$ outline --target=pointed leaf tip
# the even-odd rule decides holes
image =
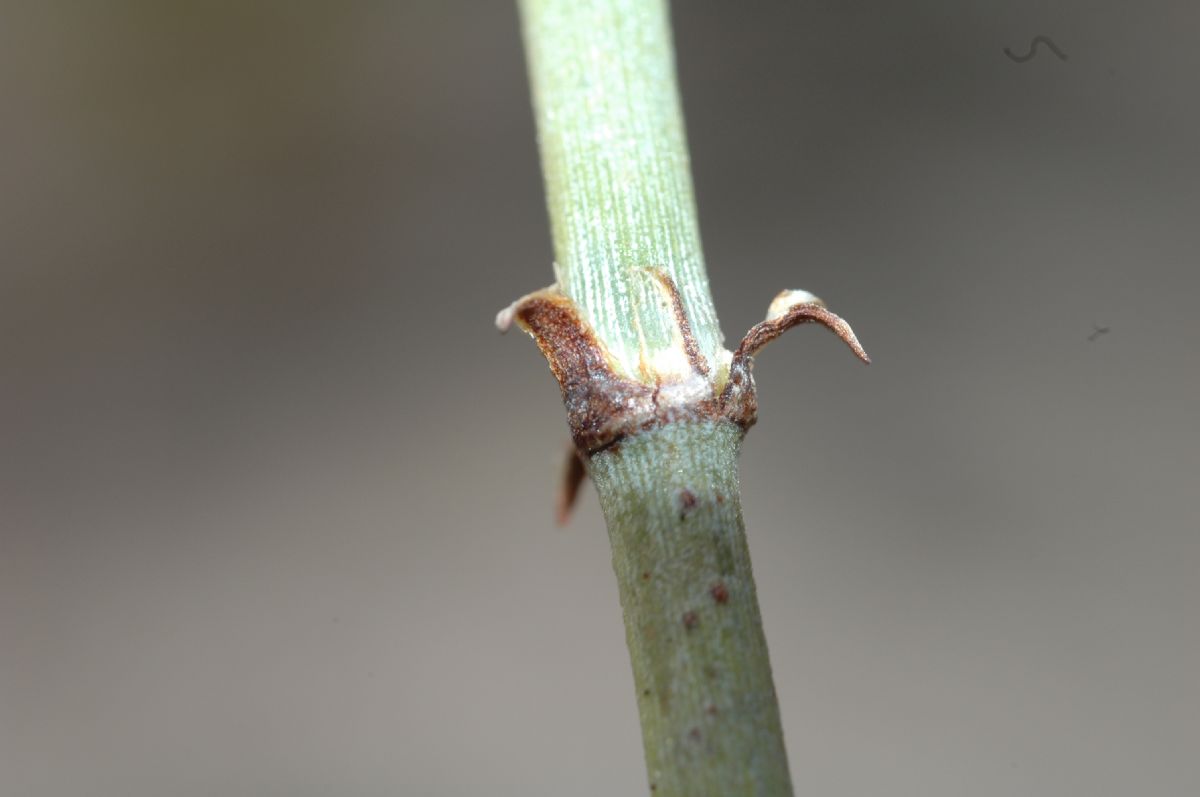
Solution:
[[[495,318],[495,325],[501,334],[505,333],[510,329],[515,316],[515,312],[516,302],[498,312]]]

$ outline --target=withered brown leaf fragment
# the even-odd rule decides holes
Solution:
[[[803,292],[793,291],[783,291],[772,304],[768,318],[750,329],[735,352],[730,365],[730,377],[725,392],[733,396],[748,390],[753,394],[753,383],[751,372],[753,357],[765,346],[793,327],[810,322],[819,323],[832,331],[847,344],[859,359],[868,365],[871,361],[848,322],[827,309],[819,299]],[[787,302],[792,294],[802,294],[810,300]]]
[[[587,474],[585,464],[579,451],[574,445],[569,445],[567,448],[556,509],[556,521],[558,526],[565,527],[568,523],[578,496],[579,490]]]
[[[654,416],[654,387],[619,376],[614,369],[612,360],[590,326],[583,321],[571,300],[553,287],[522,298],[510,309],[517,323],[532,336],[549,363],[552,372],[559,383],[572,437],[579,451],[588,454],[609,446],[624,433],[632,421]]]
[[[839,336],[863,362],[870,364],[870,359],[858,340],[850,325],[843,319],[830,311],[821,303],[814,301],[793,304],[780,315],[761,322],[749,330],[735,353],[734,357],[752,357],[766,345],[793,327],[805,323],[814,322],[822,324]]]

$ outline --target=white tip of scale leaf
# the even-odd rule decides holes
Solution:
[[[495,325],[502,334],[509,330],[516,319],[518,310],[522,305],[531,300],[552,295],[561,298],[557,283],[548,287],[521,297],[500,311],[495,318]]]
[[[784,290],[777,295],[769,306],[765,321],[770,321],[785,315],[792,307],[802,304],[815,304],[824,308],[825,303],[815,295],[807,291],[795,289],[797,290]]]
[[[516,302],[499,311],[495,319],[495,324],[498,330],[502,333],[507,332],[511,326],[515,316]]]

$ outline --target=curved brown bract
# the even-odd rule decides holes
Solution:
[[[812,322],[820,323],[838,335],[863,362],[870,364],[870,358],[861,345],[849,324],[843,319],[830,311],[821,304],[814,302],[804,302],[792,305],[780,316],[768,319],[752,327],[746,334],[734,355],[734,362],[751,358],[766,345],[793,327],[802,324]]]
[[[516,322],[532,336],[547,360],[560,386],[573,440],[581,454],[589,455],[610,445],[629,431],[629,424],[653,416],[655,387],[619,376],[614,370],[613,361],[590,327],[579,315],[573,302],[553,287],[524,297],[512,307]]]

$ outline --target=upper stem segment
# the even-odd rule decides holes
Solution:
[[[560,290],[573,301],[613,358],[619,375],[651,384],[654,373],[674,373],[680,365],[671,312],[663,313],[663,292],[649,269],[659,269],[678,285],[683,308],[694,329],[698,351],[712,373],[720,366],[722,338],[704,267],[666,4],[660,0],[524,0],[520,1]]]

